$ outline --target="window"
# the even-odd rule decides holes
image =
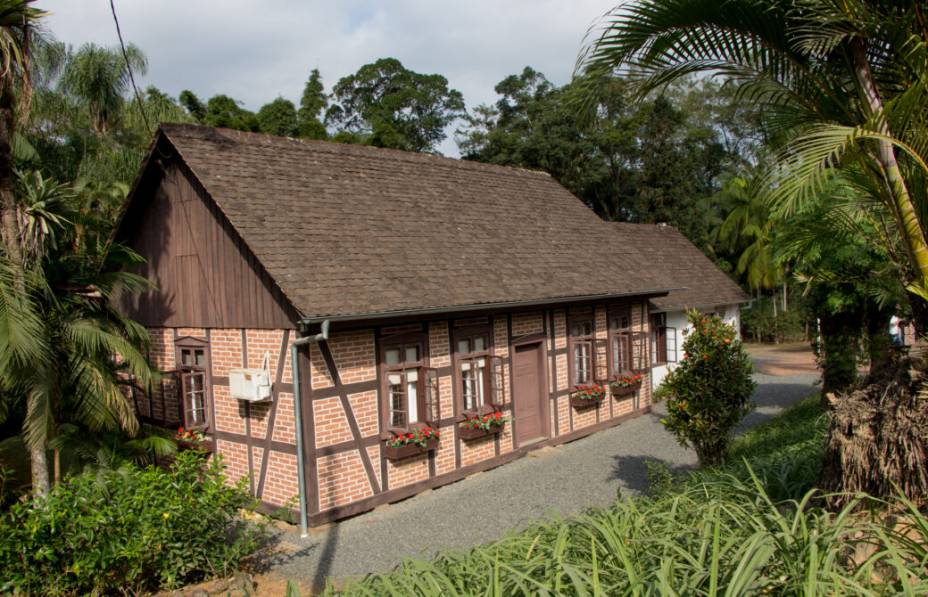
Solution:
[[[180,399],[181,421],[184,427],[195,429],[207,429],[209,425],[209,366],[208,343],[204,340],[188,337],[179,339],[176,344],[176,355],[180,380]]]
[[[405,428],[413,423],[425,421],[429,418],[426,398],[425,337],[421,334],[414,334],[395,339],[386,340],[382,347],[381,359],[387,404],[388,425],[392,427]]]
[[[490,327],[456,329],[454,333],[455,345],[455,356],[457,360],[458,382],[464,410],[476,410],[492,401],[490,366],[491,357],[490,348]]]
[[[615,309],[610,314],[610,360],[611,374],[616,375],[623,374],[633,370],[631,316],[630,307],[626,305]]]
[[[594,379],[594,358],[593,354],[594,344],[594,330],[592,318],[575,320],[570,323],[570,332],[569,337],[570,341],[571,369],[571,383],[576,386],[592,383]]]
[[[666,326],[666,313],[656,313],[651,315],[651,359],[653,364],[658,365],[672,362],[676,362],[676,329]]]

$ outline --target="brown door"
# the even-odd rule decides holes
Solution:
[[[516,438],[516,444],[520,445],[545,437],[545,432],[543,402],[543,391],[541,370],[542,346],[540,342],[535,344],[515,346],[513,366],[514,402],[514,417]]]

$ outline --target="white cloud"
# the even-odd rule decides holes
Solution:
[[[149,71],[140,84],[153,84],[175,96],[188,87],[204,99],[216,93],[227,93],[253,110],[280,95],[297,102],[310,69],[318,67],[328,88],[340,78],[381,57],[393,56],[413,71],[444,74],[451,86],[462,92],[469,107],[495,100],[494,85],[529,64],[559,84],[569,79],[584,36],[591,23],[616,4],[618,0],[468,0],[464,1],[390,0],[379,2],[355,0],[117,0],[116,5],[124,38],[140,47],[149,58]],[[118,43],[107,0],[49,0],[38,5],[52,12],[46,24],[58,39],[76,45],[91,41],[109,46]],[[446,154],[457,154],[451,137],[441,146]]]

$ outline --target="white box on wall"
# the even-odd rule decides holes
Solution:
[[[253,402],[262,402],[270,400],[272,394],[270,376],[269,372],[265,369],[254,369],[241,368],[229,370],[229,375],[230,391],[233,398]]]

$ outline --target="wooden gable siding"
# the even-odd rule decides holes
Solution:
[[[145,176],[147,184],[137,190],[139,206],[131,213],[136,222],[126,222],[124,241],[147,260],[140,272],[157,285],[154,291],[126,298],[121,305],[127,314],[146,326],[224,328],[231,327],[273,329],[292,328],[298,316],[214,204],[185,168],[174,162],[165,165],[161,176]]]

